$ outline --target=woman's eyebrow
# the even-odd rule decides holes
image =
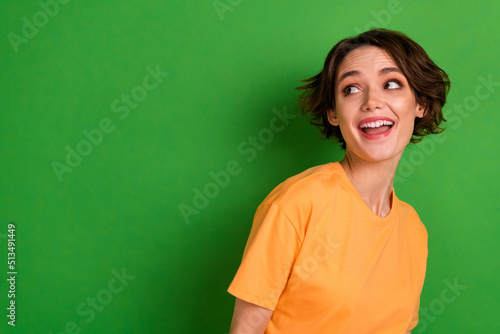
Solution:
[[[349,71],[342,74],[339,78],[338,83],[337,81],[337,86],[341,85],[340,84],[346,77],[359,75],[360,73],[359,71],[353,70],[354,71]]]
[[[402,71],[398,68],[394,67],[391,67],[387,68],[383,68],[383,69],[379,71],[379,75],[383,75],[392,72],[396,72],[402,74],[400,75],[404,75]]]
[[[392,72],[396,72],[402,75],[404,75],[402,71],[399,68],[395,67],[387,67],[389,68],[384,68],[379,71],[379,76],[382,75]],[[339,78],[338,83],[337,81],[337,86],[339,86],[342,81],[343,80],[347,77],[352,76],[356,76],[360,74],[360,72],[356,70],[352,70],[354,71],[349,71],[342,74]]]

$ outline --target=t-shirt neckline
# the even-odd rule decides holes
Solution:
[[[329,163],[336,169],[337,169],[344,182],[351,190],[355,194],[356,198],[360,204],[361,209],[362,207],[362,212],[366,218],[376,225],[383,227],[390,225],[395,217],[398,210],[398,204],[399,200],[396,195],[393,187],[392,190],[392,206],[389,214],[384,217],[381,217],[375,214],[366,204],[360,195],[351,182],[341,164],[338,161]]]

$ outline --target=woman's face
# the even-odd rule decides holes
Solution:
[[[339,127],[346,142],[346,153],[353,154],[364,160],[373,162],[387,160],[395,158],[399,160],[412,135],[414,127],[414,121],[416,117],[423,117],[424,109],[418,104],[406,78],[391,58],[383,49],[372,46],[364,46],[350,52],[340,64],[335,84],[335,110],[328,110],[328,117],[331,124]]]

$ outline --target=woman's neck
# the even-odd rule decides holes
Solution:
[[[344,158],[340,163],[349,179],[356,190],[367,206],[378,216],[383,217],[388,215],[391,209],[392,202],[391,194],[393,186],[393,182],[399,161],[401,156],[389,160],[378,162],[370,162],[361,159],[348,151],[347,150]]]

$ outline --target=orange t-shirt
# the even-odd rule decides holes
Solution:
[[[288,179],[273,190],[258,208],[240,266],[228,292],[240,299],[274,311],[265,334],[327,334],[343,333],[352,334],[401,334],[414,328],[418,322],[419,301],[424,281],[427,257],[427,232],[414,209],[397,198],[393,189],[391,211],[384,219],[374,214],[366,205],[350,182],[341,165],[337,162],[314,167]]]

